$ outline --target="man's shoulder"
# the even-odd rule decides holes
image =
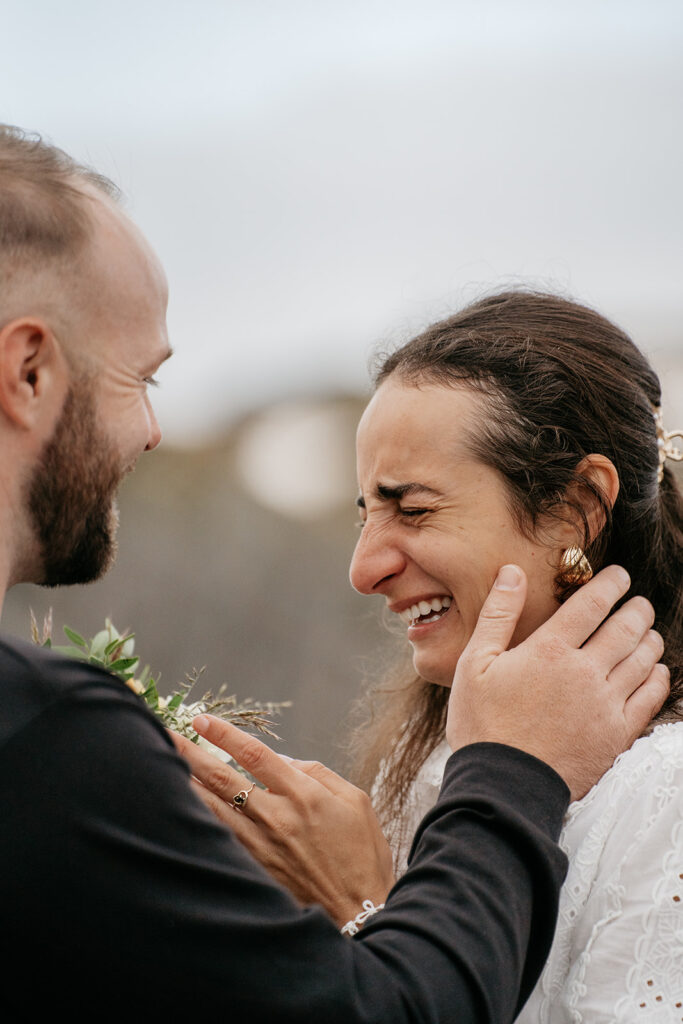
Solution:
[[[134,695],[112,675],[90,664],[65,657],[50,650],[2,634],[0,638],[0,745],[55,703],[70,699],[78,699],[78,694],[100,690],[123,700],[135,699]]]

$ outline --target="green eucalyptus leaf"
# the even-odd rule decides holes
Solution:
[[[152,679],[147,687],[143,692],[141,696],[149,706],[155,709],[158,707],[159,700],[159,696],[155,681]]]
[[[78,647],[82,648],[86,648],[87,646],[86,640],[78,633],[67,626],[63,626],[63,631],[69,640]]]
[[[54,646],[53,650],[63,656],[83,661],[88,659],[88,651],[82,648],[63,645]]]
[[[105,645],[103,652],[104,656],[107,657],[114,653],[121,646],[121,642],[120,638],[116,637]]]
[[[168,701],[168,710],[173,711],[179,707],[182,702],[184,695],[182,692],[176,694]]]
[[[111,672],[126,672],[132,670],[137,665],[139,660],[136,656],[132,658],[119,658],[113,662],[108,666]]]

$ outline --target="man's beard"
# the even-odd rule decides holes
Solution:
[[[46,444],[29,482],[28,507],[36,537],[40,545],[40,577],[33,581],[46,586],[54,586],[91,582],[104,574],[115,558],[118,515],[115,503],[116,491],[122,476],[118,458],[111,443],[97,426],[95,404],[90,383],[81,380],[70,388],[52,437]]]

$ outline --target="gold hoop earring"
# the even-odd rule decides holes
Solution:
[[[563,581],[565,585],[582,585],[588,582],[593,576],[593,569],[583,551],[579,546],[571,546],[563,552],[561,559],[561,572]]]

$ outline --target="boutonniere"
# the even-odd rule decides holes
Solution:
[[[278,740],[273,721],[291,702],[264,702],[248,698],[240,700],[233,694],[227,696],[227,685],[223,684],[215,695],[208,689],[199,698],[192,696],[206,668],[195,669],[166,697],[159,692],[159,676],[155,677],[148,666],[142,667],[140,659],[135,653],[135,635],[131,632],[119,632],[110,619],[105,619],[105,626],[91,638],[86,638],[70,627],[64,626],[64,633],[69,643],[65,645],[54,645],[52,635],[52,610],[44,619],[42,634],[31,610],[31,634],[33,642],[67,656],[93,664],[115,675],[137,695],[166,727],[197,743],[208,746],[192,728],[192,719],[197,715],[208,713],[244,729],[261,733]]]

